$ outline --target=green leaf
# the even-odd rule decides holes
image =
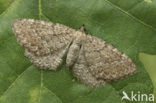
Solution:
[[[156,55],[151,55],[143,53],[140,53],[139,56],[140,60],[142,61],[144,65],[152,80],[154,87],[155,101],[156,99],[156,78],[155,80],[156,76],[155,74],[156,72],[156,62],[155,64],[156,59]]]
[[[0,13],[5,12],[5,9],[9,6],[15,1],[13,0],[0,0]]]
[[[10,0],[4,1],[5,0],[0,0],[0,68],[0,103],[81,103],[121,103],[122,91],[124,90],[129,96],[132,90],[136,93],[139,91],[144,94],[148,94],[153,93],[153,84],[148,74],[139,59],[139,53],[143,52],[151,54],[156,54],[156,20],[155,22],[156,15],[154,6],[156,6],[156,2],[154,0],[150,3],[145,0],[120,0],[119,2],[111,0],[110,1],[106,0],[15,0],[14,2]],[[120,50],[129,56],[133,61],[136,64],[138,72],[134,75],[121,80],[115,82],[109,83],[104,87],[103,86],[96,88],[88,87],[79,82],[73,77],[72,72],[66,69],[65,64],[61,66],[59,70],[55,72],[53,71],[46,71],[40,70],[33,66],[30,62],[24,55],[24,49],[16,42],[16,38],[13,34],[11,27],[11,22],[19,18],[28,18],[39,19],[64,24],[73,28],[78,29],[81,25],[85,24],[85,27],[88,33],[104,40],[108,43],[113,45]]]

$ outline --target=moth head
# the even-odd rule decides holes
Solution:
[[[80,27],[79,31],[81,32],[85,32],[85,28],[84,24]]]

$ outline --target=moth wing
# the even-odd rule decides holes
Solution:
[[[19,43],[30,51],[34,53],[36,55],[43,55],[52,53],[69,44],[72,40],[73,36],[73,32],[75,32],[75,30],[68,27],[64,25],[55,23],[42,21],[38,20],[28,19],[20,19],[22,20],[17,20],[12,23],[13,25],[13,30],[16,36]]]
[[[99,80],[111,81],[112,80],[117,80],[121,78],[126,77],[126,76],[134,74],[136,71],[136,67],[135,65],[130,58],[123,53],[117,50],[117,49],[110,45],[106,43],[102,40],[93,36],[87,35],[87,38],[85,43],[84,44],[84,49],[86,61],[88,66],[89,70],[94,77]]]
[[[55,54],[58,55],[61,53],[60,57],[55,58],[54,61],[50,61],[55,63],[55,59],[61,60],[65,54],[67,50],[65,48],[68,48],[69,44],[71,43],[74,36],[73,37],[73,32],[74,34],[75,30],[61,24],[54,23],[37,20],[29,19],[19,19],[21,20],[16,20],[12,23],[13,29],[14,32],[17,38],[17,40],[26,50],[26,51],[25,55],[29,57],[32,60],[30,61],[36,60],[35,62],[32,62],[38,66],[46,68],[46,63],[50,63],[48,62],[42,58],[46,58],[55,57]],[[36,62],[37,60],[38,59],[39,59],[38,62]],[[51,67],[51,68],[56,69],[56,68]],[[64,52],[63,48],[64,49],[66,50]],[[60,63],[59,61],[58,63]]]
[[[94,77],[90,71],[88,67],[88,66],[85,56],[84,52],[84,48],[82,44],[79,54],[79,55],[76,62],[73,67],[73,74],[76,78],[77,77],[78,80],[88,86],[88,85],[92,87],[96,87],[101,85],[105,85],[107,83],[103,80],[99,80]]]
[[[46,55],[42,56],[37,56],[33,53],[29,51],[26,49],[25,52],[25,56],[27,56],[33,64],[39,67],[41,68],[39,69],[57,70],[56,69],[62,64],[63,60],[63,59],[68,50],[69,46],[68,44],[66,47],[62,48],[59,50],[55,52],[54,52],[51,54]]]

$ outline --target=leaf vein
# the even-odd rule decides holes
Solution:
[[[6,89],[0,97],[0,101],[1,99],[6,92],[7,94],[7,92],[14,84],[20,77],[21,79],[21,77],[31,65],[29,66],[19,75],[18,76],[10,85],[8,88],[9,89]]]
[[[42,91],[43,85],[43,74],[42,70],[40,71],[41,75],[40,74],[41,78],[40,77],[41,81],[40,86],[40,90],[39,103],[40,103]]]
[[[119,10],[124,13],[128,16],[140,23],[143,24],[143,25],[148,27],[154,30],[155,32],[156,30],[156,28],[148,24],[134,16],[128,12],[124,10],[118,6],[114,4],[108,0],[106,0],[104,1],[113,7]]]
[[[15,3],[19,1],[17,0],[16,0],[10,4],[9,7],[4,10],[0,15],[0,18],[2,16],[11,9],[14,5],[15,4],[17,4]]]
[[[52,95],[56,96],[58,101],[60,101],[60,103],[63,103],[61,99],[54,93],[49,89],[47,87],[43,86],[43,87],[49,91]]]
[[[38,0],[39,4],[38,2],[39,10],[39,17],[41,20],[42,13],[42,9],[41,0]]]

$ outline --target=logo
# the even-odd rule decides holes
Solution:
[[[128,95],[125,91],[121,92],[123,93],[123,97],[121,98],[121,102],[122,100],[135,101],[154,101],[154,94],[143,94],[139,91],[136,93],[135,94],[132,90],[131,93],[131,95]]]

